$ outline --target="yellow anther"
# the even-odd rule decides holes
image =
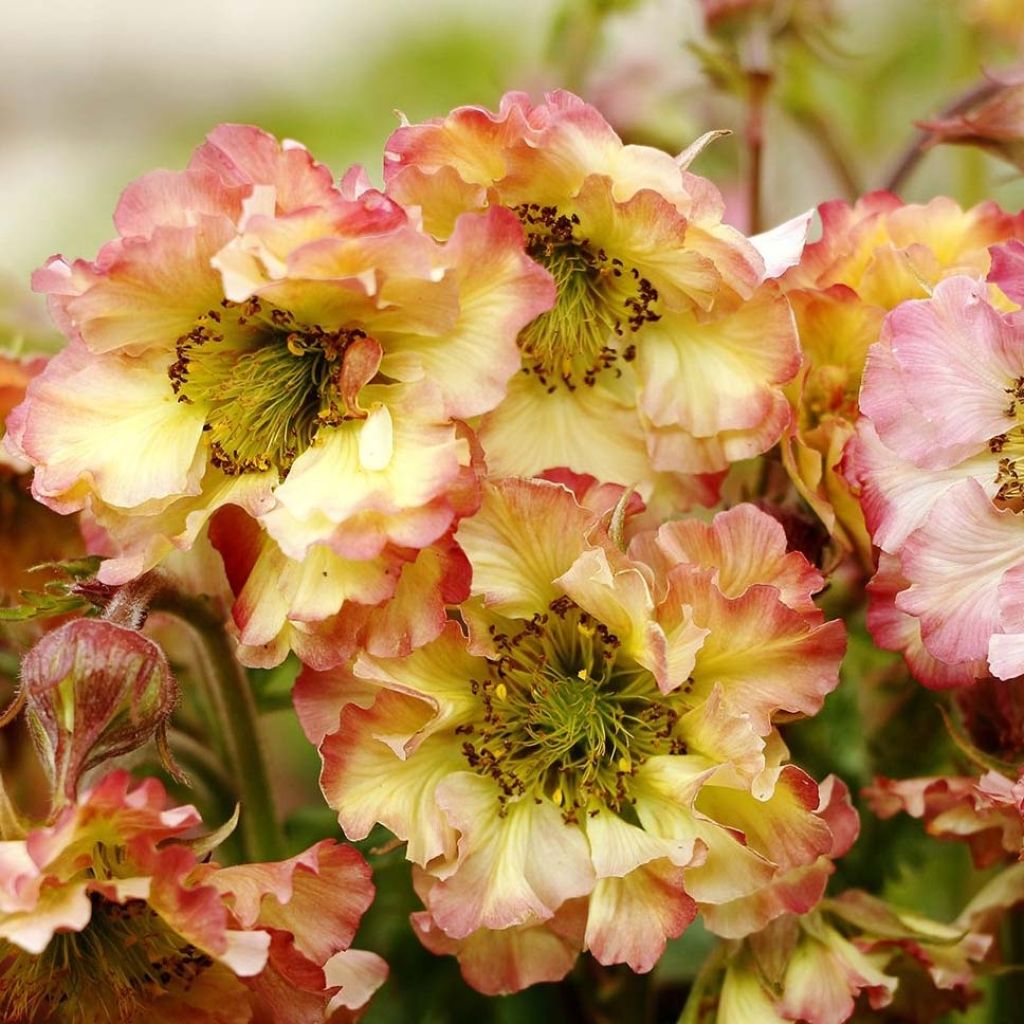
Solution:
[[[293,356],[300,357],[306,354],[306,350],[301,344],[301,336],[293,333],[288,336],[286,342],[288,350]]]
[[[557,787],[552,794],[552,799],[556,806],[562,806],[563,800],[563,793],[560,787]]]
[[[584,681],[588,680],[588,670],[585,668],[581,668],[577,673],[578,678]]]
[[[504,683],[499,682],[495,688],[495,695],[499,700],[504,701],[507,697],[507,688]]]
[[[595,626],[584,624],[582,621],[577,624],[577,629],[580,634],[586,637],[594,637],[596,630]]]
[[[620,757],[617,763],[619,771],[625,773],[631,772],[632,764],[630,758],[625,755]]]

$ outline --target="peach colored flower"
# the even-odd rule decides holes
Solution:
[[[442,119],[398,128],[385,145],[387,194],[422,210],[426,229],[446,239],[463,211],[512,210],[525,228],[528,253],[548,271],[558,288],[554,307],[533,320],[519,335],[519,369],[504,400],[482,420],[481,438],[490,470],[501,475],[532,475],[559,466],[624,485],[638,485],[646,498],[657,488],[658,474],[709,473],[770,448],[787,424],[788,412],[781,388],[796,372],[799,357],[789,308],[770,279],[795,261],[803,241],[806,218],[751,241],[722,222],[723,202],[715,186],[686,170],[701,142],[675,159],[648,146],[624,145],[597,110],[567,92],[553,92],[536,106],[522,93],[507,93],[496,113],[477,107],[460,107]]]
[[[121,583],[149,569],[176,548],[190,548],[218,508],[235,505],[257,519],[278,564],[300,581],[286,600],[285,620],[320,621],[336,614],[344,603],[378,604],[396,587],[395,549],[425,549],[452,528],[471,467],[471,444],[454,418],[484,414],[500,401],[518,364],[517,333],[553,299],[550,280],[523,252],[523,231],[513,214],[497,209],[461,217],[443,246],[424,234],[415,220],[353,170],[339,183],[299,145],[278,142],[254,127],[224,125],[214,130],[183,172],[155,172],[128,186],[114,215],[119,234],[91,263],[54,257],[34,278],[70,343],[29,386],[27,400],[11,415],[8,448],[36,466],[33,494],[59,512],[87,509],[114,549],[99,573],[104,582]],[[332,580],[329,593],[310,593],[311,581]]]
[[[347,948],[374,893],[366,864],[355,850],[326,840],[285,862],[221,868],[204,860],[183,836],[201,823],[194,807],[169,807],[162,787],[152,778],[133,788],[126,773],[116,771],[61,812],[52,824],[0,843],[0,1011],[5,1019],[90,1024],[194,1021],[198,1024],[241,1024],[261,1020],[295,1024],[342,1019],[385,978],[384,963]]]
[[[470,598],[457,608],[468,632],[451,620],[438,638],[401,659],[360,653],[351,669],[303,673],[295,690],[296,707],[324,762],[321,787],[350,838],[363,837],[379,821],[405,842],[427,908],[414,922],[428,947],[459,954],[468,980],[486,991],[508,991],[566,971],[579,948],[589,948],[599,960],[648,971],[701,906],[710,925],[726,934],[744,934],[783,912],[806,909],[820,898],[834,856],[852,842],[857,820],[839,782],[820,786],[792,764],[773,724],[779,714],[813,714],[833,687],[844,644],[842,624],[825,621],[810,597],[823,580],[801,555],[787,552],[782,527],[748,505],[720,514],[711,525],[680,521],[634,537],[627,555],[612,544],[602,524],[609,494],[576,481],[593,508],[582,507],[565,487],[542,481],[507,480],[487,486],[481,511],[462,521],[455,536],[474,570]]]
[[[901,999],[901,984],[908,981],[915,1019],[937,1019],[950,1008],[964,1008],[972,996],[971,984],[981,962],[992,943],[992,937],[961,924],[946,925],[894,907],[860,890],[850,890],[833,899],[826,899],[809,914],[781,917],[742,943],[730,943],[724,953],[719,999],[694,1015],[694,1024],[782,1024],[795,1020],[811,1024],[840,1024],[852,1018],[859,1005],[869,1007],[873,1016]]]

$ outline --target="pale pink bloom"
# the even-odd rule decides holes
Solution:
[[[511,210],[524,226],[529,254],[548,270],[558,288],[555,304],[519,333],[521,368],[503,401],[482,420],[481,437],[490,470],[502,475],[532,475],[559,465],[615,483],[638,484],[645,499],[655,490],[657,473],[711,473],[771,448],[788,422],[788,408],[780,387],[795,374],[799,359],[791,313],[771,279],[796,261],[804,238],[808,217],[752,240],[723,223],[723,198],[710,182],[686,170],[705,138],[675,159],[651,147],[624,144],[598,111],[568,92],[554,92],[535,105],[523,92],[505,95],[496,113],[477,107],[460,107],[442,119],[400,127],[385,144],[387,194],[422,210],[426,229],[447,239],[463,211]]]
[[[355,849],[326,840],[287,861],[222,868],[201,858],[216,839],[187,840],[201,822],[193,806],[169,807],[163,788],[152,778],[133,788],[125,772],[114,772],[62,811],[51,825],[29,831],[25,839],[0,842],[0,1009],[5,1019],[104,1022],[112,1019],[230,1024],[270,1020],[283,1024],[311,1024],[361,1005],[383,980],[387,969],[376,957],[347,949],[374,894],[366,864]]]
[[[781,446],[782,459],[796,487],[841,546],[858,553],[865,566],[872,562],[871,542],[861,510],[842,472],[843,451],[853,434],[859,413],[858,399],[868,348],[877,341],[884,314],[906,300],[924,298],[942,278],[965,274],[982,279],[990,267],[989,247],[1024,233],[1022,217],[1007,214],[990,201],[965,210],[948,197],[938,197],[925,204],[906,204],[889,192],[873,192],[850,204],[835,199],[819,206],[822,237],[805,248],[800,262],[781,279],[796,318],[803,355],[802,370],[786,391],[793,408],[793,423]]]
[[[979,661],[1000,679],[1024,675],[1024,622],[1020,589],[1024,571],[1024,492],[1017,463],[1024,451],[1024,326],[1020,314],[1003,312],[992,304],[988,284],[962,276],[940,281],[930,299],[906,302],[886,318],[881,339],[870,351],[861,397],[862,421],[850,450],[848,473],[858,487],[872,540],[890,557],[882,566],[888,578],[906,580],[884,621],[900,629],[897,612],[913,617],[919,629],[921,652],[943,665],[922,665],[929,685],[952,685],[983,673]],[[996,284],[1006,282],[1006,295],[1014,292],[1013,278],[1004,275],[1005,261],[999,258],[992,276]],[[884,646],[903,646],[890,636],[880,639]],[[906,641],[919,642],[911,630]]]
[[[378,821],[406,843],[406,856],[423,870],[417,885],[427,907],[414,921],[429,948],[456,953],[470,982],[486,991],[506,991],[565,972],[581,947],[605,963],[623,962],[646,972],[702,906],[727,934],[742,934],[787,911],[803,911],[820,899],[834,857],[853,841],[857,821],[840,783],[817,784],[791,763],[773,723],[780,714],[814,714],[834,685],[844,643],[842,625],[825,621],[811,599],[823,579],[799,554],[787,553],[781,525],[748,505],[720,514],[711,525],[683,522],[635,535],[625,554],[608,537],[610,489],[576,478],[570,480],[586,507],[567,488],[545,481],[508,480],[487,486],[480,512],[462,521],[455,536],[473,570],[471,597],[438,637],[401,658],[360,652],[351,668],[302,673],[295,690],[296,709],[323,759],[322,789],[350,838],[364,837]]]
[[[275,550],[307,578],[293,590],[284,619],[316,622],[337,614],[344,603],[377,604],[396,584],[393,549],[424,549],[453,527],[473,460],[472,441],[454,419],[486,413],[500,402],[519,363],[516,335],[554,298],[550,279],[523,252],[523,230],[514,215],[500,208],[459,218],[444,245],[425,235],[416,219],[351,170],[340,184],[299,145],[279,143],[254,127],[225,125],[214,130],[183,172],[157,171],[128,186],[114,215],[119,235],[91,262],[53,258],[34,278],[70,343],[29,386],[27,399],[9,418],[8,448],[35,465],[35,497],[63,513],[87,508],[114,548],[99,574],[105,582],[125,582],[197,540],[218,508],[235,505],[259,520]],[[329,595],[310,595],[308,584],[324,572],[335,581]]]

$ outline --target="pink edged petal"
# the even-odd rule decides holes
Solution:
[[[319,966],[351,943],[362,916],[373,900],[374,888],[370,880],[370,868],[355,848],[338,844],[328,838],[287,861],[223,868],[210,874],[207,882],[229,899],[233,915],[244,928],[262,927],[288,932],[294,937],[295,948]]]
[[[1020,305],[1024,305],[1024,242],[1017,239],[1012,239],[1001,245],[994,246],[990,249],[991,267],[988,280],[998,285],[1009,298]]]
[[[679,425],[697,437],[711,437],[723,431],[755,428],[769,417],[781,386],[796,374],[800,362],[795,323],[789,305],[773,286],[765,285],[746,303],[704,321],[667,312],[658,323],[645,325],[642,343],[638,345],[638,371],[642,389],[640,406],[655,426]],[[714,379],[714,390],[701,384]]]
[[[666,473],[702,475],[724,473],[732,463],[752,458],[767,451],[786,434],[792,423],[792,409],[780,390],[773,389],[764,395],[763,414],[753,427],[724,430],[710,436],[698,436],[676,425],[658,427],[647,426],[646,439],[651,464],[654,470]]]
[[[698,794],[695,806],[700,812],[718,823],[740,831],[745,837],[747,846],[766,857],[782,871],[809,866],[820,856],[831,855],[835,838],[829,825],[818,813],[820,798],[819,788],[809,776],[795,765],[786,765],[782,770],[774,790],[769,796],[759,798],[743,790],[708,784]]]
[[[127,508],[180,495],[197,493],[206,458],[201,444],[204,414],[190,406],[179,404],[173,395],[163,358],[154,353],[135,358],[123,355],[91,356],[79,345],[73,343],[48,363],[46,370],[29,384],[26,398],[8,441],[38,466],[33,485],[35,497],[62,513],[82,509],[91,491],[110,504]]]
[[[544,921],[532,921],[502,930],[480,929],[461,939],[454,939],[439,928],[427,910],[410,915],[417,936],[426,948],[436,954],[452,954],[457,957],[463,977],[469,985],[486,995],[498,995],[517,992],[535,983],[560,981],[572,968],[582,947],[587,914],[586,899],[574,899],[563,903],[552,917]],[[426,903],[437,881],[419,872],[414,872],[414,883],[418,894]]]
[[[298,457],[286,480],[275,491],[280,506],[263,517],[266,528],[289,556],[300,560],[313,543],[331,544],[339,555],[352,558],[374,557],[388,540],[405,547],[424,547],[438,539],[449,527],[454,513],[442,505],[433,510],[429,504],[460,484],[463,466],[469,463],[469,445],[457,435],[455,426],[437,414],[435,392],[422,384],[364,388],[364,400],[373,403],[380,415],[363,420],[352,420],[321,432],[319,442]]]
[[[272,186],[275,206],[282,213],[329,201],[337,195],[329,169],[315,161],[304,147],[290,142],[280,143],[271,135],[254,126],[235,124],[221,124],[210,132],[205,143],[196,149],[189,163],[189,170],[202,169],[215,173],[225,184],[233,186],[261,185]]]
[[[434,380],[443,392],[448,414],[463,418],[491,411],[504,398],[509,380],[520,370],[521,353],[516,340],[521,329],[554,304],[555,288],[550,275],[525,255],[522,227],[511,212],[495,206],[482,215],[468,214],[458,218],[453,235],[444,248],[445,271],[458,281],[458,319],[452,329],[434,337],[419,335],[395,335],[387,340],[383,372],[398,379],[411,379],[416,371]]]
[[[87,881],[43,886],[30,909],[0,915],[0,938],[9,942],[33,955],[41,954],[49,944],[56,932],[61,930],[82,931],[91,919],[92,905],[87,892]]]
[[[528,618],[562,595],[562,589],[553,582],[571,567],[584,548],[586,534],[597,519],[592,513],[580,507],[571,493],[562,486],[546,482],[510,479],[486,486],[480,512],[460,523],[455,538],[473,566],[472,593],[483,595],[488,606],[507,616]]]
[[[297,717],[309,742],[318,747],[326,736],[338,730],[341,711],[349,703],[365,708],[371,707],[381,689],[376,684],[356,678],[345,664],[325,670],[318,670],[307,666],[300,672],[292,690],[292,697]]]
[[[1002,631],[1001,586],[1008,571],[1024,561],[1024,532],[1021,528],[1021,514],[995,507],[975,480],[966,480],[953,487],[935,503],[923,525],[908,537],[902,555],[902,569],[911,586],[896,597],[896,607],[920,619],[922,640],[929,653],[950,664],[986,658],[991,635]]]
[[[417,735],[430,720],[429,708],[424,703],[395,692],[383,691],[369,709],[350,703],[343,710],[339,729],[325,738],[320,749],[324,765],[320,783],[327,803],[339,812],[339,820],[349,839],[364,839],[377,821],[408,843],[407,858],[424,866],[440,856],[450,860],[455,854],[456,835],[447,822],[437,799],[438,787],[454,773],[464,770],[466,762],[447,736],[428,737],[417,744],[414,754],[401,756],[402,743]]]
[[[905,303],[888,315],[883,326],[882,340],[870,350],[861,397],[861,409],[873,422],[882,440],[900,456],[927,468],[945,469],[971,455],[1014,424],[1014,418],[1007,415],[1007,387],[1021,374],[1020,329],[988,303],[988,288],[970,277],[952,277],[938,283],[931,299]]]
[[[324,1024],[327,1003],[334,990],[327,989],[323,970],[295,949],[291,936],[285,932],[258,932],[269,939],[269,953],[266,968],[247,979],[253,1005],[253,1024]]]
[[[577,605],[607,627],[621,642],[623,651],[653,672],[663,692],[680,682],[680,677],[670,678],[668,672],[668,649],[665,634],[653,620],[654,606],[649,584],[641,567],[633,563],[612,546],[589,548],[580,554],[572,566],[555,581]],[[678,624],[677,632],[684,638],[680,644],[699,642],[701,633],[687,622]]]
[[[845,473],[850,483],[859,489],[859,498],[873,542],[885,552],[898,552],[911,532],[921,525],[938,499],[961,480],[972,479],[994,491],[995,459],[987,450],[944,470],[926,470],[898,456],[883,443],[869,420],[862,418],[857,425],[857,433],[846,448]]]
[[[136,353],[151,346],[161,348],[170,366],[175,342],[195,325],[196,318],[218,308],[223,296],[219,277],[210,264],[213,255],[231,238],[232,226],[227,218],[198,215],[194,224],[186,227],[156,226],[148,238],[132,238],[113,244],[112,253],[77,296],[53,300],[62,304],[63,310],[90,350],[99,353],[122,349]]]
[[[414,697],[428,705],[435,712],[430,731],[438,731],[471,720],[478,706],[471,680],[485,678],[489,670],[486,662],[470,653],[469,645],[458,623],[450,620],[435,640],[403,656],[392,658],[377,657],[364,653],[359,656],[354,667],[355,675],[384,687]]]
[[[499,815],[498,791],[492,780],[464,772],[449,777],[437,788],[437,800],[452,826],[460,832],[457,869],[430,892],[428,907],[435,921],[451,938],[463,938],[482,927],[500,929],[551,917],[565,900],[590,893],[595,880],[586,839],[578,827],[565,823],[555,805],[546,799],[539,804],[526,797],[506,805],[504,816]]]
[[[747,503],[717,514],[710,525],[695,519],[677,520],[663,525],[657,532],[657,546],[665,560],[666,571],[681,563],[695,565],[702,569],[715,569],[714,583],[727,598],[739,598],[751,585],[762,584],[778,587],[782,601],[798,612],[816,612],[812,595],[823,587],[824,579],[800,552],[788,552],[785,531],[777,520]]]
[[[120,234],[148,237],[159,227],[187,228],[196,225],[200,217],[223,216],[234,223],[240,217],[246,188],[227,185],[212,171],[195,170],[182,172],[159,170],[145,175],[133,182],[123,191],[114,214],[114,224]]]
[[[323,966],[327,989],[340,989],[331,999],[327,1009],[328,1018],[332,1024],[347,1024],[356,1020],[376,992],[386,980],[389,972],[387,963],[374,953],[362,950],[350,949],[335,953]]]
[[[633,971],[644,973],[652,969],[663,953],[668,939],[680,936],[696,916],[697,906],[684,890],[682,869],[666,860],[657,860],[643,865],[622,878],[605,878],[598,881],[590,898],[585,941],[587,947],[599,962],[606,965],[626,962]]]
[[[754,934],[785,914],[804,914],[818,904],[823,896],[829,878],[834,870],[831,861],[821,856],[813,864],[784,872],[751,894],[717,904],[701,904],[700,909],[704,923],[711,932],[724,938],[737,939]]]
[[[777,588],[751,585],[740,598],[730,599],[721,594],[710,579],[710,573],[677,568],[674,573],[680,599],[693,607],[694,622],[710,631],[695,659],[692,692],[695,698],[706,697],[715,685],[720,685],[727,703],[748,713],[753,726],[762,736],[770,732],[772,715],[781,710],[811,715],[820,710],[824,697],[838,685],[838,667],[846,646],[844,625],[839,619],[824,623],[791,610],[779,600]]]
[[[979,660],[951,664],[941,661],[928,652],[921,640],[920,624],[916,618],[900,610],[896,604],[896,598],[909,584],[900,571],[898,558],[883,551],[879,553],[878,570],[867,587],[868,597],[867,626],[876,644],[884,649],[901,652],[912,675],[924,685],[934,689],[943,689],[968,686],[985,673],[985,663]],[[990,643],[990,654],[995,648],[996,641],[1010,639],[1001,635],[994,635]]]
[[[890,1003],[897,983],[896,979],[884,973],[870,957],[833,929],[829,929],[823,934],[824,941],[808,936],[794,950],[786,970],[780,1010],[785,1019],[805,1020],[813,1024],[843,1024],[853,1013],[856,998],[865,988],[869,991],[870,1006],[877,1008]]]

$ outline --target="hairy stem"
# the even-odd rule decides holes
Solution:
[[[274,806],[269,776],[259,732],[257,712],[245,670],[238,662],[220,617],[204,600],[182,594],[170,588],[164,588],[154,598],[152,609],[170,613],[188,623],[197,637],[202,658],[202,680],[215,725],[227,762],[227,770],[242,805],[241,830],[247,858],[256,861],[276,860],[283,856],[282,836]]]

